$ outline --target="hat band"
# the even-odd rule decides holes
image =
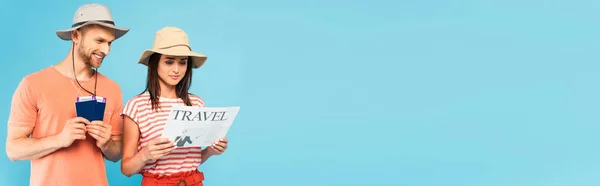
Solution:
[[[113,21],[103,20],[93,20],[96,21],[109,24],[114,25],[115,25]],[[72,25],[72,28],[77,27],[86,23],[90,21],[84,21],[82,22],[76,23]]]

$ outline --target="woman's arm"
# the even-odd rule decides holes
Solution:
[[[227,149],[228,139],[226,138],[222,138],[212,144],[211,146],[207,147],[201,151],[201,164],[202,164],[208,160],[211,156],[215,155],[219,155],[223,153]]]
[[[129,177],[139,172],[145,165],[148,160],[141,155],[143,154],[137,153],[137,146],[139,139],[139,129],[137,124],[128,116],[124,116],[124,120],[123,124],[124,129],[123,144],[123,156],[121,164],[121,171],[124,175]]]
[[[173,143],[166,138],[159,138],[153,139],[148,142],[147,146],[143,147],[139,153],[137,153],[137,145],[139,141],[139,127],[130,117],[126,116],[124,119],[124,127],[123,150],[123,159],[121,165],[121,172],[125,175],[129,177],[135,174],[140,172],[145,165],[149,162],[154,161],[170,153],[175,147]]]

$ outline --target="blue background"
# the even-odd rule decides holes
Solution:
[[[479,186],[579,186],[600,184],[599,109],[600,100],[598,51],[600,42],[600,1],[570,0],[517,0],[441,1],[437,0],[359,1],[265,1],[203,1],[182,0],[174,1],[101,1],[111,8],[116,24],[133,29],[116,43],[99,71],[121,84],[125,101],[143,90],[146,73],[145,66],[136,64],[142,51],[151,47],[155,31],[165,26],[178,26],[188,33],[194,50],[209,56],[207,64],[195,72],[191,92],[202,96],[209,106],[241,106],[240,113],[229,133],[230,147],[225,154],[212,158],[199,168],[206,173],[205,185],[262,185],[267,186],[336,185]],[[0,1],[1,65],[0,74],[4,87],[0,91],[0,121],[7,122],[12,94],[22,76],[57,63],[67,55],[70,43],[57,38],[54,31],[70,27],[74,11],[85,2],[24,1]],[[28,185],[29,161],[11,162],[3,152],[0,158],[0,185]],[[139,175],[128,178],[120,173],[119,164],[107,162],[108,178],[111,185],[138,185],[141,179]],[[1,127],[0,136],[5,141],[6,127]]]

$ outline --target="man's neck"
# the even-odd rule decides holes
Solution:
[[[77,77],[77,80],[84,81],[91,79],[94,72],[92,68],[84,63],[83,62],[78,55],[75,55],[75,60],[73,63],[73,58],[71,57],[71,53],[69,53],[69,55],[59,63],[55,66],[61,73],[68,77],[73,78],[75,73]],[[75,65],[74,67],[72,66]]]

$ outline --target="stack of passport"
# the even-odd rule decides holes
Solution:
[[[86,96],[84,97],[78,97],[76,103],[75,102],[76,109],[76,113],[77,117],[82,117],[87,119],[88,121],[103,120],[106,102],[106,98],[105,98],[98,96]]]

